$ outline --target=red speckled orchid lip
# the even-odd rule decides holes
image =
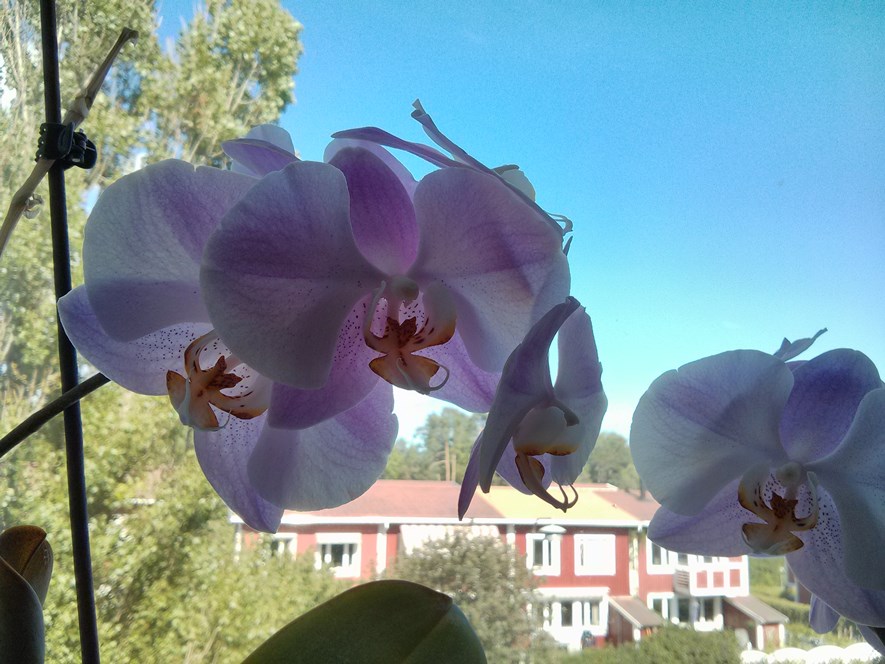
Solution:
[[[240,419],[249,419],[259,416],[267,410],[270,399],[270,381],[253,371],[229,353],[220,341],[217,334],[212,330],[193,341],[185,350],[183,359],[184,375],[171,370],[166,375],[167,389],[170,399],[183,424],[205,430],[216,430],[225,425],[219,421],[218,412]]]

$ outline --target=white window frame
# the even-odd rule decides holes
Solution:
[[[649,538],[646,538],[646,548],[647,570],[649,574],[671,574],[674,570],[675,556],[671,556],[671,552],[665,548],[652,542]],[[653,563],[653,548],[658,547],[662,553],[662,563]]]
[[[580,599],[554,598],[544,603],[544,620],[543,625],[545,629],[553,628],[558,629],[591,630],[593,628],[599,629],[604,625],[604,597],[589,597]],[[562,625],[562,606],[571,606],[572,625]],[[592,613],[591,604],[597,604],[599,622],[590,622],[589,619]],[[575,622],[576,617],[580,622]]]
[[[612,534],[596,533],[598,534],[578,534],[574,535],[575,549],[575,574],[585,576],[615,576],[617,569],[616,535]],[[586,555],[582,556],[582,551],[589,553],[589,561]]]
[[[322,550],[324,546],[340,544],[345,545],[353,545],[354,549],[349,561],[340,566],[331,567],[336,578],[358,578],[361,574],[362,533],[316,533],[317,548],[315,554],[315,567],[320,570],[324,563]]]
[[[561,569],[561,536],[556,534],[532,533],[526,533],[526,564],[528,569],[533,571],[534,575],[545,576],[559,576]],[[548,544],[544,547],[548,560],[542,560],[537,566],[534,558],[534,554],[535,542],[541,540]]]

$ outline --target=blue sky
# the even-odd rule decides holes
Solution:
[[[332,131],[373,124],[411,140],[424,140],[419,126],[409,116],[413,99],[420,98],[441,129],[487,165],[518,163],[534,183],[541,206],[573,219],[572,290],[592,314],[610,407],[603,427],[627,435],[633,408],[648,384],[664,371],[708,355],[735,348],[776,349],[782,337],[804,337],[828,326],[808,357],[830,348],[849,347],[866,352],[885,373],[885,7],[880,3],[668,3],[433,1],[309,1],[283,3],[303,25],[304,52],[296,82],[297,103],[281,118],[304,159],[320,159]],[[402,435],[409,437],[436,402],[411,397],[397,401]],[[163,1],[166,34],[192,11],[192,2]]]

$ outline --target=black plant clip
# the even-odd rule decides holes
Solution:
[[[36,159],[50,159],[62,163],[64,169],[66,170],[74,166],[84,169],[90,169],[94,167],[97,161],[97,148],[87,137],[83,131],[75,131],[73,123],[66,125],[58,123],[43,123],[40,128],[40,134]]]

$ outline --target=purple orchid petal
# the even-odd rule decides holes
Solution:
[[[393,398],[391,386],[380,381],[371,393],[361,402],[349,410],[308,429],[290,430],[265,427],[255,450],[248,463],[248,472],[252,483],[267,500],[282,507],[301,510],[325,509],[341,505],[354,499],[363,493],[376,481],[383,471],[395,440],[397,429],[397,418],[392,414]]]
[[[454,337],[447,343],[423,349],[417,354],[430,358],[449,370],[449,378],[443,387],[433,392],[434,397],[454,404],[470,412],[486,412],[490,409],[501,374],[482,370],[470,360],[457,328]]]
[[[403,274],[415,260],[418,248],[418,228],[410,195],[402,185],[399,177],[378,156],[360,146],[338,150],[329,162],[345,175],[350,198],[350,218],[356,243],[362,254],[380,270],[389,275]]]
[[[381,283],[383,275],[362,256],[355,244],[349,220],[349,198],[344,175],[331,165],[300,161],[263,178],[227,215],[207,244],[201,276],[206,305],[221,337],[241,359],[271,379],[302,388],[318,388],[328,380],[339,332],[357,300]]]
[[[238,173],[259,177],[274,171],[280,170],[290,163],[298,161],[291,138],[288,132],[280,127],[268,124],[264,124],[251,129],[244,138],[236,139],[222,143],[222,148],[226,155],[233,160],[231,171]]]
[[[596,443],[608,402],[601,384],[602,367],[599,361],[591,320],[583,307],[579,307],[565,322],[559,330],[558,341],[559,362],[554,391],[557,397],[579,417],[579,423],[567,428],[566,437],[577,445],[577,449],[569,455],[553,457],[549,463],[553,481],[566,486],[575,482],[585,465]]]
[[[565,301],[551,308],[531,329],[524,339],[513,351],[505,365],[483,433],[483,443],[480,450],[480,486],[488,492],[493,475],[516,428],[531,409],[540,403],[554,400],[553,388],[549,370],[548,357],[550,345],[554,337],[567,318],[576,310],[580,303],[570,297]]]
[[[759,351],[739,350],[723,353],[687,364],[676,371],[669,371],[655,380],[640,400],[634,415],[631,431],[631,450],[636,467],[654,497],[668,509],[681,514],[698,513],[726,485],[756,464],[779,465],[788,460],[778,438],[779,420],[793,384],[792,374],[782,361]]]
[[[326,148],[323,160],[327,163],[331,163],[337,153],[348,148],[359,148],[367,150],[383,161],[385,165],[393,171],[409,195],[410,201],[413,196],[418,183],[407,168],[389,152],[377,143],[368,141],[342,138],[333,140]]]
[[[649,538],[657,544],[669,550],[713,556],[736,556],[751,553],[741,534],[743,524],[758,520],[740,505],[737,498],[739,481],[732,482],[716,494],[700,512],[691,516],[687,516],[675,513],[664,507],[659,508],[652,519],[648,532]]]
[[[868,626],[862,625],[858,625],[860,632],[869,645],[873,647],[877,651],[883,655],[885,655],[885,629],[881,628],[874,629]]]
[[[302,429],[312,426],[349,409],[364,399],[372,390],[381,378],[369,369],[369,363],[378,355],[364,343],[362,328],[369,298],[365,298],[356,305],[339,333],[329,379],[323,387],[312,390],[301,389],[278,383],[274,384],[268,423],[275,429],[292,428]]]
[[[811,595],[809,624],[816,633],[823,634],[832,631],[836,626],[841,616],[820,598],[815,595]]]
[[[457,304],[459,330],[471,359],[484,370],[497,371],[502,367],[510,350],[518,344],[527,330],[541,315],[566,297],[569,286],[568,264],[560,249],[561,238],[510,190],[493,177],[464,168],[435,171],[421,181],[415,193],[415,205],[421,236],[418,258],[409,275],[420,283],[442,281],[452,292]]]
[[[853,420],[859,404],[867,393],[883,385],[875,365],[864,354],[844,348],[827,352],[805,363],[793,371],[795,384],[783,412],[780,428],[781,442],[791,459],[804,463],[823,457],[832,452],[844,437]]]
[[[470,456],[463,476],[459,493],[458,508],[458,515],[459,521],[463,519],[472,501],[479,483],[479,453],[481,448],[482,434],[480,434],[472,447]]]
[[[166,375],[168,370],[181,371],[184,349],[195,339],[209,331],[211,325],[202,323],[185,323],[161,329],[129,342],[120,342],[109,337],[99,323],[89,303],[85,287],[79,286],[58,301],[59,316],[68,336],[81,355],[100,371],[113,381],[134,392],[149,395],[163,395],[167,394]]]
[[[812,593],[818,596],[837,612],[850,620],[866,625],[885,626],[885,591],[868,589],[860,586],[846,574],[844,541],[840,521],[840,513],[826,489],[822,485],[818,489],[819,516],[817,525],[809,531],[798,533],[805,544],[802,548],[787,555],[787,561],[799,581]],[[872,572],[881,562],[876,549],[867,550],[867,570]],[[849,516],[847,520],[853,520],[853,516]]]
[[[169,160],[148,167],[125,177],[110,186],[99,199],[86,225],[84,247],[84,272],[90,302],[100,323],[112,338],[127,342],[176,323],[208,321],[208,317],[199,292],[199,263],[206,240],[227,210],[255,183],[255,179],[212,168],[196,168],[184,162]]]
[[[370,142],[411,153],[439,167],[465,167],[465,165],[452,159],[435,149],[422,144],[406,141],[376,127],[366,127],[341,131],[331,134],[334,139],[351,139]]]
[[[246,421],[231,417],[223,428],[215,431],[194,430],[194,442],[197,458],[203,471],[210,483],[225,503],[251,527],[262,532],[276,532],[281,520],[283,509],[264,500],[252,485],[247,474],[247,462],[255,447],[261,431],[265,425],[266,414]]]
[[[885,591],[885,569],[875,552],[885,551],[885,489],[885,388],[869,391],[861,402],[849,430],[840,446],[829,456],[807,465],[807,469],[816,473],[820,483],[832,497],[841,517],[841,526],[845,552],[845,568],[849,577],[857,584]],[[882,617],[885,626],[885,612]]]

